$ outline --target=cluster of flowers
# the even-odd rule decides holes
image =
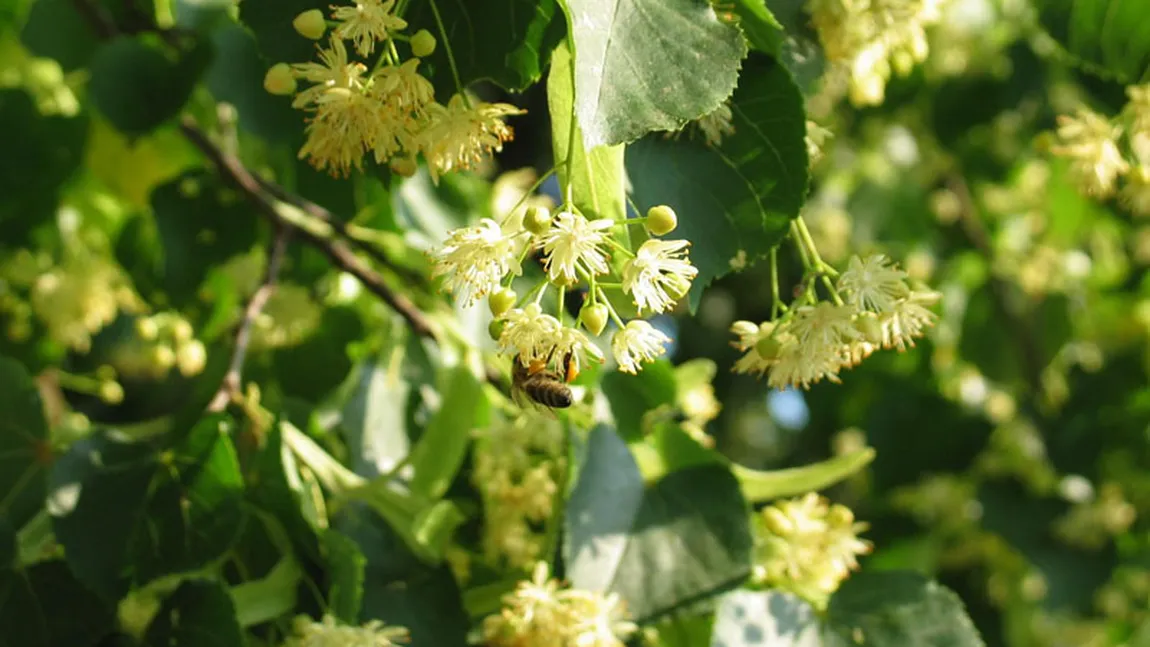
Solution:
[[[893,71],[903,76],[924,60],[929,52],[925,29],[940,20],[943,0],[809,0],[808,9],[828,61],[834,65],[836,73],[847,78],[849,98],[856,106],[879,105],[884,101],[886,85]]]
[[[584,280],[590,288],[577,321],[590,335],[601,335],[610,318],[618,327],[611,341],[611,351],[621,371],[637,374],[643,365],[662,355],[669,338],[642,318],[624,322],[606,296],[605,289],[620,289],[632,298],[640,316],[667,312],[686,295],[698,271],[687,258],[690,241],[647,239],[634,252],[617,240],[612,231],[630,224],[644,222],[649,233],[658,236],[671,232],[677,224],[676,214],[667,206],[652,207],[645,218],[620,223],[609,219],[588,220],[577,208],[567,203],[553,216],[547,208],[537,206],[527,210],[521,221],[509,215],[502,223],[486,218],[477,225],[453,230],[435,257],[434,276],[446,276],[443,285],[467,307],[486,296],[495,319],[492,332],[504,354],[517,355],[524,366],[570,356],[577,365],[587,360],[604,361],[601,351],[580,329],[562,322],[562,294]],[[522,271],[521,264],[530,250],[542,250],[546,275],[522,300],[510,285]],[[560,292],[558,317],[545,313],[540,303],[548,285],[557,286]],[[621,282],[609,284],[598,279],[611,273],[609,248],[627,258],[621,269]]]
[[[284,647],[314,647],[343,646],[397,647],[409,641],[409,632],[405,627],[389,626],[378,620],[371,620],[360,626],[343,625],[331,615],[325,614],[323,618],[318,622],[305,615],[297,616],[292,623],[293,632],[284,643]]]
[[[857,556],[869,553],[872,545],[858,536],[868,528],[866,523],[856,522],[851,509],[839,504],[832,504],[826,499],[812,492],[800,498],[781,501],[763,509],[756,518],[755,565],[752,576],[756,585],[793,592],[819,608],[824,608],[830,597],[858,565]]]
[[[395,173],[410,177],[417,169],[416,156],[423,154],[433,179],[454,170],[470,168],[513,136],[502,118],[524,112],[508,104],[486,104],[462,93],[456,94],[445,105],[435,102],[433,86],[418,70],[420,58],[431,55],[437,46],[434,36],[422,29],[409,39],[412,57],[404,61],[395,43],[397,34],[408,24],[394,13],[395,0],[359,0],[352,5],[332,7],[332,32],[325,46],[319,46],[319,61],[290,65],[282,62],[269,69],[263,87],[275,95],[295,95],[292,106],[310,113],[306,141],[298,154],[320,170],[327,170],[334,175],[348,175],[352,168],[361,169],[364,156],[371,154],[377,163],[388,164]],[[314,40],[322,39],[330,24],[317,8],[302,13],[292,22],[298,33]],[[372,65],[350,60],[345,41],[350,41],[359,56],[366,59],[379,53]],[[297,93],[297,79],[313,84]]]
[[[625,639],[637,630],[637,625],[626,620],[624,604],[616,593],[607,595],[562,587],[557,580],[551,579],[548,564],[540,561],[536,566],[531,580],[520,582],[516,591],[504,597],[504,606],[500,614],[490,616],[485,620],[483,629],[485,642],[493,647],[548,646],[563,647],[623,647]]]
[[[777,388],[796,386],[808,387],[824,378],[837,383],[839,370],[856,365],[879,348],[904,350],[914,346],[914,339],[922,336],[938,317],[926,307],[937,302],[941,295],[934,291],[912,289],[907,283],[907,274],[896,267],[883,255],[872,255],[865,259],[852,255],[847,270],[838,277],[837,285],[831,285],[833,301],[815,301],[813,288],[806,292],[800,305],[792,304],[778,319],[757,324],[747,321],[736,321],[730,330],[739,338],[732,345],[745,353],[734,366],[735,372],[761,375],[769,373],[768,384]]]
[[[1055,154],[1071,161],[1071,172],[1083,192],[1104,199],[1113,195],[1118,189],[1118,179],[1124,180],[1119,196],[1123,205],[1133,213],[1140,216],[1150,215],[1150,85],[1128,87],[1129,101],[1120,115],[1113,120],[1085,108],[1080,108],[1074,116],[1062,115],[1058,118],[1057,143],[1050,149]]]
[[[562,426],[556,421],[536,414],[526,413],[509,421],[499,420],[479,436],[475,454],[475,465],[472,481],[481,493],[484,511],[483,550],[485,559],[493,565],[528,570],[537,562],[544,547],[543,524],[553,516],[555,499],[558,488],[557,479],[562,470],[564,434]]]

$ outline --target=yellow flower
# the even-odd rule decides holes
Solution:
[[[358,0],[354,6],[333,7],[332,19],[341,23],[335,29],[335,35],[342,39],[353,41],[359,54],[366,57],[373,52],[375,43],[387,41],[390,32],[404,29],[407,25],[406,21],[392,14],[395,0]]]
[[[590,221],[580,214],[564,210],[554,217],[551,228],[541,237],[543,249],[546,255],[545,264],[551,281],[570,284],[577,282],[580,272],[592,276],[608,273],[607,255],[602,248],[607,242],[613,222],[607,218]]]
[[[501,151],[503,143],[512,139],[514,131],[503,122],[504,117],[523,114],[522,110],[507,104],[493,104],[477,102],[472,107],[462,94],[455,94],[446,106],[436,103],[428,104],[428,124],[420,137],[420,147],[428,162],[433,180],[437,181],[441,175],[460,169],[469,169],[493,151]]]
[[[633,259],[629,259],[623,269],[623,291],[631,295],[640,313],[647,312],[660,313],[669,309],[689,290],[690,284],[699,272],[687,259],[687,252],[690,242],[685,240],[668,241],[651,239],[642,244]]]
[[[612,351],[621,372],[636,374],[641,370],[641,364],[652,361],[666,352],[665,345],[672,340],[645,320],[631,320],[623,329],[616,332],[612,340]]]
[[[478,225],[453,230],[436,256],[433,276],[447,275],[443,288],[456,294],[463,306],[468,307],[500,287],[500,282],[509,272],[517,275],[521,273],[514,237],[506,234],[496,221],[484,218]]]
[[[364,84],[363,74],[367,70],[361,63],[348,63],[346,48],[342,41],[333,37],[326,48],[317,46],[320,63],[310,62],[292,65],[292,71],[297,77],[315,84],[299,93],[293,101],[292,106],[297,109],[306,109],[315,105],[322,95],[332,88],[362,88]]]
[[[1117,178],[1129,170],[1129,166],[1118,148],[1116,141],[1121,132],[1121,128],[1113,125],[1104,117],[1087,109],[1079,109],[1076,116],[1059,115],[1057,135],[1062,144],[1051,147],[1052,153],[1071,160],[1071,173],[1079,183],[1082,190],[1089,195],[1105,197],[1113,193]]]
[[[899,300],[908,296],[910,291],[905,281],[907,274],[893,266],[888,258],[880,254],[869,256],[864,260],[857,256],[852,256],[847,269],[838,279],[838,288],[849,304],[859,311],[868,311],[879,313],[892,311]]]
[[[933,305],[941,297],[940,293],[929,291],[915,291],[907,298],[902,300],[889,312],[880,317],[882,328],[882,344],[885,349],[896,348],[901,351],[914,346],[914,339],[924,336],[927,328],[932,327],[938,316],[924,306]]]
[[[1127,177],[1125,186],[1121,189],[1120,200],[1123,206],[1135,215],[1144,217],[1150,214],[1150,166],[1139,164],[1133,168]]]
[[[294,635],[285,642],[285,647],[325,647],[361,645],[365,647],[396,647],[408,638],[408,629],[401,627],[389,627],[379,620],[372,620],[359,627],[342,625],[332,615],[325,615],[321,621],[317,622],[306,616],[300,615],[293,622]]]
[[[502,351],[509,354],[518,354],[521,362],[525,366],[533,359],[546,359],[558,340],[562,326],[556,318],[543,312],[538,304],[532,303],[521,309],[512,309],[504,318],[506,322],[499,339],[499,346]]]
[[[363,154],[374,146],[381,132],[381,106],[375,99],[358,89],[332,88],[323,93],[316,101],[316,109],[306,128],[307,139],[298,155],[300,159],[306,158],[318,170],[330,169],[332,175],[348,175],[352,168],[361,169]]]

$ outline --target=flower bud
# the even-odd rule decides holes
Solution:
[[[883,337],[882,325],[873,313],[865,312],[860,314],[854,323],[854,327],[863,334],[865,341],[873,345],[881,345]]]
[[[776,338],[767,336],[760,339],[755,345],[755,350],[759,356],[765,360],[772,360],[777,358],[780,350],[781,345]]]
[[[150,359],[153,366],[160,374],[166,373],[175,363],[176,359],[175,354],[170,346],[161,344],[153,347],[150,353]]]
[[[524,227],[529,231],[534,234],[540,235],[546,232],[550,227],[552,219],[549,209],[542,206],[533,206],[528,209],[524,219]]]
[[[772,506],[763,509],[761,513],[765,527],[773,534],[777,536],[784,537],[789,535],[795,531],[795,527],[792,521],[781,511],[777,508]]]
[[[649,209],[647,213],[647,229],[652,235],[659,236],[669,233],[677,227],[677,215],[671,207],[664,205],[659,205]]]
[[[204,369],[207,360],[206,353],[206,349],[203,343],[198,340],[193,340],[181,346],[177,355],[177,359],[179,371],[184,377],[190,377],[199,374]]]
[[[306,38],[313,40],[320,40],[326,31],[327,27],[325,18],[321,10],[317,9],[312,9],[303,12],[296,16],[292,23],[293,26],[298,33]]]
[[[156,339],[159,331],[158,326],[153,318],[149,317],[137,319],[135,325],[135,329],[138,336],[143,340],[148,341],[152,341]]]
[[[411,158],[404,157],[391,160],[389,167],[392,172],[402,177],[409,178],[414,176],[418,170],[418,166],[415,160]]]
[[[503,288],[489,295],[488,302],[489,308],[493,316],[497,318],[501,316],[513,307],[518,299],[518,296],[515,291],[509,288]]]
[[[285,96],[293,94],[296,91],[297,85],[294,75],[290,67],[287,63],[278,63],[269,69],[266,74],[263,85],[266,91],[271,94],[279,96]]]
[[[98,394],[100,399],[107,404],[118,404],[122,402],[124,398],[124,391],[121,385],[114,381],[108,381],[100,384]]]
[[[185,342],[191,340],[194,334],[194,331],[191,325],[188,321],[182,319],[178,319],[172,323],[172,337],[177,342]]]
[[[593,335],[597,336],[601,334],[605,328],[609,317],[609,312],[606,306],[600,303],[589,303],[582,308],[579,315],[580,320],[583,326]]]
[[[730,332],[735,335],[741,337],[756,335],[759,331],[759,326],[753,322],[742,320],[738,320],[733,323],[730,328]]]
[[[683,276],[678,274],[666,274],[665,278],[667,282],[667,294],[677,301],[683,298],[689,291],[691,287],[691,281]]]
[[[493,319],[488,326],[488,332],[491,339],[498,342],[506,325],[506,320],[502,319]]]
[[[437,44],[435,37],[425,29],[421,29],[412,36],[410,43],[413,55],[422,58],[429,56],[435,51]]]

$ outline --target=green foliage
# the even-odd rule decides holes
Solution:
[[[1032,0],[1042,26],[1073,58],[1088,70],[1127,83],[1138,83],[1150,79],[1150,28],[1145,21],[1145,6],[1137,0]]]

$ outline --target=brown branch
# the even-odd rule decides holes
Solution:
[[[959,222],[968,239],[989,265],[988,283],[993,300],[1005,320],[1021,356],[1023,375],[1034,395],[1041,389],[1043,368],[1042,355],[1037,345],[1033,327],[1012,298],[1010,285],[996,274],[993,267],[995,255],[991,239],[980,217],[978,209],[964,177],[958,173],[952,173],[947,180],[947,185],[959,200]]]
[[[356,238],[349,233],[347,223],[324,207],[303,197],[288,191],[278,184],[256,175],[256,179],[267,192],[279,200],[296,206],[312,217],[329,225],[342,237],[355,247],[406,281],[425,286],[429,283],[426,277],[419,273],[403,267],[396,263],[376,247]]]
[[[330,240],[298,226],[285,218],[279,212],[260,182],[237,158],[222,151],[201,131],[191,118],[185,117],[181,122],[181,128],[185,136],[213,162],[221,174],[239,189],[273,227],[288,227],[309,244],[321,251],[336,266],[354,276],[367,288],[400,314],[418,336],[435,337],[434,328],[426,316],[407,297],[392,290],[383,280],[381,276],[365,263],[341,240]]]
[[[248,301],[237,329],[231,358],[228,369],[219,387],[206,409],[210,412],[222,411],[234,395],[240,393],[242,370],[250,341],[252,328],[256,319],[262,311],[275,289],[287,246],[292,230],[284,226],[277,226],[270,249],[266,271],[260,284]]]

